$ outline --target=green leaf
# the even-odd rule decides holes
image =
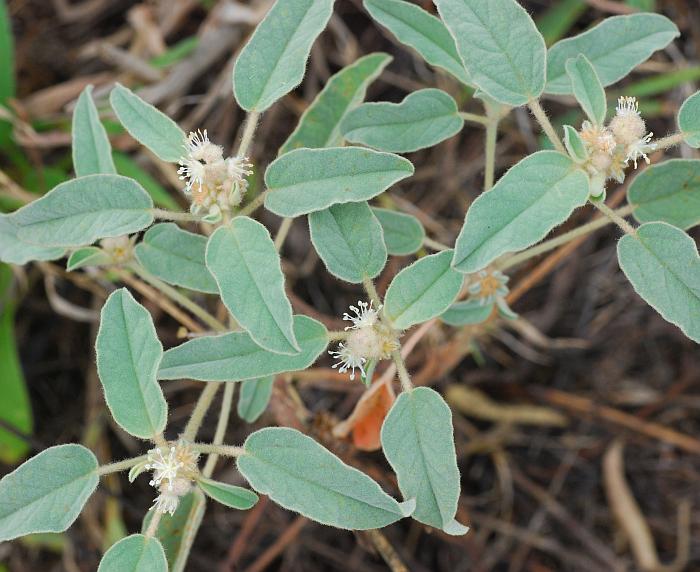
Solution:
[[[163,351],[149,312],[135,300],[126,288],[120,288],[110,295],[102,310],[99,330],[96,338],[97,369],[105,394],[105,400],[116,422],[127,432],[137,437],[148,439],[163,431],[167,420],[168,407],[157,379],[156,375]]]
[[[183,230],[174,223],[162,223],[153,226],[145,234],[142,241],[135,247],[135,254],[139,262],[150,272],[166,282],[192,290],[210,293],[218,293],[218,288],[216,282],[206,266],[205,255],[207,241],[206,237]]]
[[[198,485],[209,497],[226,506],[240,510],[247,510],[253,507],[260,498],[253,492],[244,488],[205,478],[198,479]]]
[[[413,165],[407,160],[394,154],[379,152],[359,147],[339,147],[323,149],[298,149],[281,156],[269,165],[265,174],[265,181],[269,191],[264,202],[267,209],[281,216],[293,217],[324,209],[331,205],[368,200],[378,195],[398,181],[412,175],[414,171]]]
[[[120,540],[105,553],[98,567],[98,572],[168,572],[168,565],[163,548],[157,538],[149,538],[141,534],[134,534]]]
[[[399,212],[381,208],[373,207],[372,210],[382,226],[384,238],[388,253],[392,255],[408,255],[413,253],[420,249],[423,243],[425,236],[425,232],[422,225],[418,219],[414,216]]]
[[[395,152],[410,152],[433,146],[453,136],[462,129],[464,122],[460,116],[457,105],[453,98],[439,89],[423,89],[410,94],[399,104],[383,102],[377,103],[365,103],[347,114],[341,125],[341,131],[346,139],[354,143],[361,143],[380,150]]]
[[[368,86],[379,75],[392,59],[389,55],[381,52],[367,55],[360,58],[331,77],[322,90],[304,112],[295,130],[279,150],[279,156],[297,148],[322,148],[342,145],[343,138],[340,132],[340,123],[347,113],[354,108],[364,99]]]
[[[274,383],[274,376],[268,376],[263,378],[244,381],[241,386],[237,409],[239,416],[249,423],[255,422],[266,409],[270,400]]]
[[[579,163],[583,163],[587,160],[589,155],[584,142],[578,132],[571,125],[564,125],[564,143],[568,153],[575,162]]]
[[[72,147],[73,165],[77,177],[94,174],[116,174],[116,169],[111,154],[111,146],[105,130],[99,119],[99,115],[92,98],[92,91],[93,87],[89,85],[84,89],[79,98],[73,113],[72,132]]]
[[[482,269],[503,254],[524,249],[542,239],[555,227],[568,219],[574,209],[585,204],[589,193],[588,178],[584,172],[578,169],[570,158],[553,151],[540,151],[525,158],[509,170],[491,190],[478,197],[472,204],[467,212],[464,225],[456,242],[453,266],[461,272],[471,273]]]
[[[633,216],[640,222],[662,221],[686,230],[700,223],[700,160],[673,159],[647,168],[634,178],[626,193],[628,201],[634,208]]]
[[[639,295],[668,321],[681,329],[684,334],[696,342],[700,343],[700,259],[694,240],[681,230],[664,222],[650,222],[639,227],[635,235],[626,235],[617,243],[619,265]]]
[[[18,228],[14,219],[14,215],[10,215],[0,214],[0,261],[13,264],[23,265],[30,261],[36,260],[40,261],[47,260],[54,260],[63,257],[66,249],[57,247],[48,247],[40,246],[23,241],[18,236]]]
[[[233,88],[235,97],[240,106],[249,111],[263,112],[275,102],[294,88],[302,81],[312,44],[325,27],[332,13],[334,0],[277,0],[242,50],[235,64],[233,72]]]
[[[457,297],[463,282],[463,276],[450,267],[453,254],[452,249],[422,258],[402,270],[392,281],[386,293],[383,312],[397,329],[405,329],[415,324],[426,321],[443,313]]]
[[[684,101],[679,111],[678,116],[678,125],[685,138],[685,142],[690,146],[696,148],[700,148],[700,90]]]
[[[4,541],[32,533],[47,532],[61,532],[67,529],[77,518],[85,503],[97,486],[99,479],[97,473],[98,463],[91,451],[81,445],[69,444],[49,448],[30,459],[0,480],[0,541]]]
[[[402,43],[416,50],[429,64],[444,69],[464,84],[470,84],[470,78],[459,56],[454,40],[445,26],[440,20],[413,3],[397,0],[364,0],[363,4],[365,8],[375,20],[384,26]]]
[[[150,150],[163,161],[170,162],[177,162],[185,153],[186,135],[174,121],[118,82],[110,94],[110,103],[119,120],[131,136]]]
[[[482,323],[488,319],[492,312],[494,304],[481,304],[479,300],[467,300],[452,304],[440,317],[443,322],[449,325],[457,327]]]
[[[279,505],[323,524],[345,529],[360,530],[380,528],[409,515],[415,505],[411,502],[401,504],[384,492],[376,482],[360,471],[348,465],[312,439],[295,430],[287,428],[266,428],[251,434],[244,444],[245,454],[236,459],[238,469],[257,492],[267,495]]]
[[[112,259],[109,254],[97,247],[88,246],[79,248],[71,253],[66,264],[66,270],[70,272],[82,268],[92,266],[102,266],[112,264]]]
[[[571,88],[577,100],[588,117],[594,125],[600,126],[604,124],[607,111],[607,105],[605,92],[594,67],[585,55],[581,54],[566,61],[565,68],[571,83]]]
[[[44,246],[79,246],[88,245],[101,238],[118,236],[138,231],[153,223],[152,200],[139,184],[132,180],[118,175],[89,175],[60,184],[44,196],[21,208],[12,215],[17,228],[17,235],[20,240]]]
[[[456,42],[457,49],[473,83],[498,102],[512,106],[520,106],[541,95],[545,84],[545,66],[546,50],[544,40],[527,12],[514,0],[434,0],[440,14]]]
[[[179,379],[186,378],[204,381],[238,381],[257,378],[289,371],[297,371],[305,369],[314,362],[326,348],[328,343],[327,331],[321,323],[305,316],[294,316],[294,333],[301,349],[299,354],[291,356],[270,352],[257,345],[248,333],[236,332],[215,336],[195,338],[165,352],[158,375],[159,379]]]
[[[325,210],[310,213],[308,218],[311,240],[329,272],[335,276],[350,283],[361,283],[365,277],[374,278],[382,271],[387,259],[387,251],[384,244],[382,227],[365,201],[335,205]]]
[[[206,251],[206,264],[218,285],[222,300],[232,315],[258,345],[272,352],[283,354],[295,354],[301,351],[294,334],[292,308],[286,296],[280,258],[268,231],[262,224],[250,218],[241,216],[234,219],[229,225],[220,227],[210,237]]]
[[[164,550],[170,572],[184,572],[191,547],[202,520],[206,506],[206,499],[201,490],[196,489],[181,498],[174,515],[168,513],[162,514],[155,536],[160,542]],[[142,531],[146,531],[154,515],[154,511],[148,511],[143,519]]]
[[[399,487],[404,498],[416,499],[416,508],[412,516],[418,521],[440,529],[450,535],[464,535],[469,529],[455,520],[460,491],[460,476],[457,464],[453,432],[451,410],[439,394],[429,388],[421,387],[401,394],[392,407],[381,429],[381,444],[386,457],[397,475]]]
[[[565,68],[567,60],[583,53],[594,67],[603,86],[607,86],[615,83],[627,75],[638,65],[646,60],[656,51],[664,48],[675,38],[679,36],[679,31],[673,22],[661,15],[645,13],[610,17],[583,33],[560,41],[550,48],[547,55],[547,79],[546,92],[556,94],[572,94],[572,87]]]
[[[156,179],[155,179],[134,160],[130,156],[123,153],[114,151],[112,155],[118,174],[134,179],[140,184],[152,198],[155,204],[160,207],[177,211],[182,209],[175,200]]]

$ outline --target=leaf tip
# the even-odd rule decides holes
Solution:
[[[470,527],[461,524],[455,519],[453,519],[448,522],[444,524],[442,530],[447,534],[453,536],[462,536],[469,532]]]
[[[403,502],[399,503],[398,502],[401,513],[404,517],[410,517],[414,512],[416,508],[416,500],[414,497]]]

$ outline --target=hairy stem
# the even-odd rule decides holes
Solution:
[[[237,156],[242,157],[246,156],[252,142],[253,138],[258,122],[260,115],[260,113],[252,111],[248,113],[240,144],[237,151]]]
[[[370,299],[373,303],[378,310],[382,306],[382,302],[380,297],[371,278],[365,276],[363,279],[363,285]]]
[[[345,340],[348,336],[348,332],[344,331],[329,331],[328,334],[328,338],[329,342]]]
[[[154,217],[164,220],[179,221],[187,221],[187,222],[200,220],[200,217],[192,214],[188,212],[179,212],[171,211],[164,209],[154,208],[150,210]]]
[[[636,235],[636,229],[620,215],[609,207],[602,201],[590,201],[593,205],[627,234]]]
[[[659,150],[666,149],[675,145],[679,144],[685,140],[685,135],[682,133],[676,133],[665,137],[654,142],[655,146],[654,150]]]
[[[556,150],[566,155],[566,150],[555,130],[548,118],[538,99],[533,99],[529,101],[528,106],[543,130],[554,146]]]
[[[496,147],[498,131],[499,116],[489,113],[489,122],[486,128],[485,155],[484,192],[493,187],[495,176],[495,167]]]
[[[100,466],[98,469],[98,475],[102,476],[130,469],[136,465],[148,459],[148,455],[142,455],[140,456]]]
[[[282,221],[274,240],[274,244],[277,251],[280,251],[285,241],[292,224],[293,218],[289,217],[285,217]]]
[[[231,457],[238,457],[247,453],[243,447],[220,444],[220,445],[199,443],[195,443],[191,445],[192,449],[201,453],[210,454],[216,454]]]
[[[189,442],[193,442],[199,430],[209,408],[222,382],[208,382],[202,391],[191,416],[182,434],[182,438]]]
[[[152,538],[156,533],[163,513],[159,511],[154,511],[153,516],[145,533],[146,538]]]
[[[448,249],[452,248],[435,240],[425,237],[423,240],[423,244],[428,247],[434,250],[439,251],[450,250]]]
[[[410,376],[406,367],[404,360],[400,351],[396,350],[391,353],[391,355],[396,367],[399,379],[401,383],[402,389],[405,392],[413,390],[413,385],[410,379]]]
[[[221,445],[224,439],[229,420],[235,386],[232,382],[224,385],[224,391],[222,399],[221,407],[213,442],[214,445]],[[212,474],[219,456],[216,454],[210,454],[206,462],[202,472],[205,477],[209,478]]]
[[[489,118],[481,115],[465,112],[460,112],[459,114],[464,120],[480,124],[484,126],[489,126],[490,122]]]
[[[253,213],[258,208],[263,205],[266,196],[269,191],[265,190],[257,196],[249,203],[238,212],[236,216],[247,216]]]

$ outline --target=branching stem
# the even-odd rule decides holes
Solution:
[[[533,99],[529,101],[528,105],[541,127],[556,149],[558,151],[566,155],[566,150],[545,112],[538,99]]]
[[[220,445],[223,443],[229,420],[235,387],[234,383],[226,383],[224,387],[224,391],[222,399],[221,407],[213,442],[214,445]],[[209,478],[212,474],[219,456],[216,454],[210,454],[206,462],[202,472],[205,477]]]
[[[399,350],[394,350],[391,354],[393,360],[396,366],[399,379],[401,383],[402,389],[405,392],[413,390],[413,385],[410,379],[410,376],[407,369],[403,358]]]
[[[186,222],[197,221],[201,218],[188,212],[179,212],[171,211],[164,209],[154,208],[150,210],[154,217],[164,220],[178,221],[182,221]]]
[[[120,461],[103,465],[98,468],[98,475],[102,476],[130,469],[136,465],[148,459],[148,455],[140,455],[142,456],[135,457]]]
[[[620,215],[609,207],[602,201],[590,201],[593,205],[627,234],[636,235],[636,229]]]
[[[209,408],[222,382],[208,382],[202,391],[191,416],[182,434],[183,439],[190,442],[194,441]]]

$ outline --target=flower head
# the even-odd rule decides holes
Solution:
[[[372,306],[374,302],[367,303],[362,301],[358,301],[358,306],[350,306],[350,310],[352,310],[355,315],[353,316],[347,313],[343,313],[343,320],[352,322],[352,325],[345,328],[345,330],[357,329],[361,328],[374,326],[378,320],[378,314],[381,309],[381,306],[375,310]]]
[[[153,475],[149,484],[158,490],[159,494],[151,508],[161,512],[168,512],[172,515],[179,504],[179,498],[188,493],[192,487],[192,482],[198,473],[197,463],[199,454],[191,449],[189,444],[183,441],[179,441],[168,448],[165,453],[161,446],[148,451],[148,463],[144,466],[144,470],[153,470]]]
[[[100,241],[100,246],[112,259],[114,263],[119,264],[130,261],[133,257],[134,253],[134,246],[137,238],[136,234],[131,237],[126,235],[116,237],[106,238]]]
[[[353,352],[351,348],[341,342],[336,351],[329,351],[330,355],[339,361],[331,366],[334,368],[338,368],[339,373],[345,373],[350,369],[350,379],[355,380],[355,370],[360,368],[363,378],[366,374],[364,366],[367,360],[366,358]]]
[[[504,297],[509,291],[506,285],[509,279],[506,275],[499,271],[492,271],[482,270],[477,273],[476,281],[472,282],[468,288],[469,294],[473,297],[478,299],[481,306],[494,303],[497,297]]]

